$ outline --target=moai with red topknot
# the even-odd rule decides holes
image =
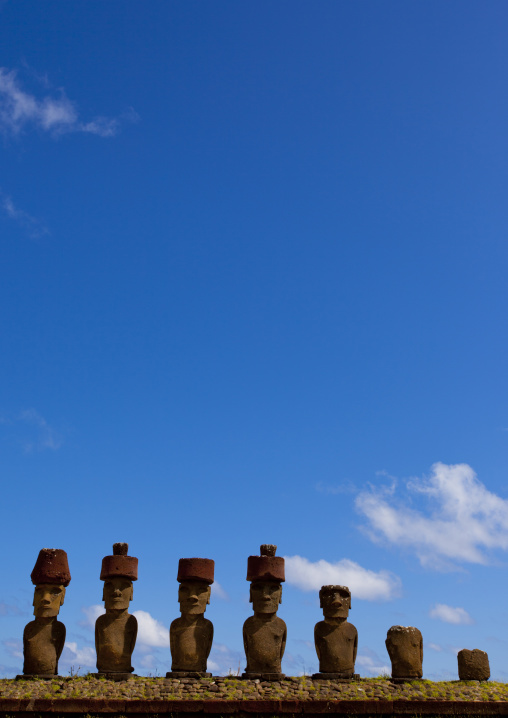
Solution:
[[[285,580],[284,558],[275,556],[277,546],[267,544],[260,547],[260,556],[248,556],[247,580],[251,582],[249,601],[253,604],[254,615],[245,620],[243,628],[243,636],[247,665],[242,677],[248,679],[279,680],[285,676],[281,671],[281,661],[284,654],[287,632],[285,622],[276,615],[282,596],[282,584]]]
[[[35,619],[26,625],[23,635],[23,651],[24,655],[23,676],[17,677],[34,676],[49,679],[58,674],[58,661],[61,655],[65,642],[66,630],[64,624],[60,622],[56,618],[64,601],[66,589],[71,579],[66,552],[64,550],[44,548],[40,551],[35,565],[31,575],[32,582],[35,586],[33,603]]]
[[[98,617],[95,626],[95,643],[96,647],[98,676],[104,676],[116,680],[125,680],[131,677],[134,669],[131,664],[132,655],[136,642],[138,625],[136,617],[128,613],[129,604],[133,597],[133,583],[138,577],[138,559],[128,555],[128,543],[114,543],[113,548],[113,555],[103,557],[100,579],[104,581],[103,596],[106,613]]]
[[[423,654],[423,641],[421,632],[415,627],[410,626],[406,627],[398,625],[390,628],[387,633],[387,637],[385,642],[392,666],[392,682],[399,683],[421,679],[423,674],[422,668]]]
[[[211,585],[214,581],[214,561],[206,558],[181,558],[179,562],[177,580],[180,584],[178,592],[178,600],[180,605],[181,617],[174,620],[170,627],[170,646],[172,658],[171,672],[166,673],[167,677],[179,678],[190,677],[210,677],[211,673],[207,673],[207,660],[211,650],[213,639],[213,623],[204,617],[206,606],[210,603]]]
[[[358,637],[356,628],[346,620],[351,606],[351,593],[348,587],[337,585],[326,585],[321,587],[319,594],[321,608],[323,609],[324,619],[316,624],[314,633],[316,650],[319,661],[319,673],[314,674],[313,678],[344,680],[351,680],[354,676],[354,669],[357,651]]]

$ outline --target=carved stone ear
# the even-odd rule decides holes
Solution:
[[[62,590],[61,601],[60,600],[60,605],[61,607],[64,603],[65,595],[66,591],[65,586]]]
[[[211,593],[211,588],[209,585],[208,589],[207,598],[207,605],[211,604],[210,603]]]

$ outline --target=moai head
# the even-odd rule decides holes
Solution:
[[[423,645],[422,634],[416,627],[393,626],[387,631],[386,645],[392,664],[392,678],[422,678]]]
[[[59,549],[42,548],[39,554],[31,576],[32,583],[35,585],[33,606],[35,618],[50,618],[58,615],[60,607],[64,603],[65,589],[69,584],[71,579],[66,551]]]
[[[133,581],[137,580],[138,574],[138,559],[127,555],[128,549],[128,543],[115,543],[113,546],[113,555],[103,557],[100,579],[104,581],[103,598],[106,610],[128,610],[129,604],[133,597]]]
[[[323,610],[323,614],[325,618],[347,618],[351,605],[351,593],[348,587],[339,585],[326,585],[321,587],[319,592],[320,606]]]
[[[284,558],[275,556],[277,546],[265,544],[260,547],[260,556],[248,556],[247,580],[251,582],[249,600],[253,605],[254,614],[275,614],[282,599],[282,588],[281,583],[285,581]]]
[[[210,559],[200,558],[183,558],[179,560],[177,580],[180,584],[178,592],[178,599],[182,615],[187,616],[196,616],[204,614],[206,610],[206,606],[210,603],[211,585],[214,581],[214,561]]]

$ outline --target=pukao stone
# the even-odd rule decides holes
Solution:
[[[35,619],[26,625],[23,635],[23,652],[24,656],[23,675],[17,678],[36,676],[42,678],[52,678],[58,674],[58,664],[65,642],[66,630],[64,624],[57,620],[58,613],[64,602],[66,588],[69,584],[71,579],[66,551],[59,549],[53,549],[45,548],[40,551],[35,565],[31,575],[32,582],[35,586],[33,603]]]
[[[172,658],[172,670],[165,675],[172,678],[207,677],[212,676],[207,671],[207,661],[211,650],[213,639],[213,623],[204,617],[206,606],[210,603],[211,585],[214,581],[214,561],[206,558],[181,558],[179,562],[177,580],[180,584],[178,592],[178,599],[180,606],[181,616],[173,621],[170,626],[170,647]]]
[[[243,628],[243,636],[247,665],[242,677],[248,679],[279,680],[285,676],[281,671],[281,661],[284,654],[287,634],[286,624],[277,614],[278,607],[282,600],[282,584],[285,580],[284,558],[275,556],[277,546],[267,544],[260,547],[260,556],[252,556],[248,557],[247,580],[251,582],[249,601],[253,604],[254,615],[245,620]]]
[[[138,578],[138,559],[128,555],[128,543],[114,543],[112,555],[103,558],[100,579],[104,581],[103,597],[106,613],[98,617],[95,626],[95,643],[96,647],[98,676],[104,676],[116,680],[125,680],[131,677],[134,669],[131,664],[132,656],[136,641],[138,625],[136,617],[128,613],[129,604],[133,597],[133,582]]]
[[[490,667],[487,653],[479,649],[468,650],[463,648],[457,655],[458,663],[458,672],[460,680],[472,680],[485,681],[489,679],[490,675]]]
[[[320,605],[323,610],[324,620],[316,623],[314,634],[316,651],[319,661],[319,673],[314,674],[312,678],[323,679],[349,680],[353,678],[357,651],[358,637],[356,627],[346,621],[351,607],[351,593],[348,587],[336,585],[326,585],[321,587],[319,594],[320,600]]]
[[[416,627],[392,626],[387,633],[387,637],[385,642],[392,666],[392,681],[397,682],[409,681],[422,678],[423,645],[422,634]]]

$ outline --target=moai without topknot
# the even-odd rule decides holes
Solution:
[[[279,680],[285,676],[281,671],[281,662],[285,648],[287,631],[285,622],[276,615],[282,594],[282,584],[285,580],[284,558],[275,556],[277,546],[273,545],[261,545],[260,556],[248,556],[247,580],[251,582],[249,601],[253,604],[254,615],[245,620],[243,628],[243,636],[247,665],[242,677],[247,679],[258,678],[265,680]]]
[[[487,653],[479,649],[467,650],[469,649],[461,649],[457,655],[459,680],[470,680],[485,681],[489,679],[490,675],[490,667]]]
[[[421,679],[423,674],[422,668],[423,654],[423,643],[421,631],[414,627],[392,626],[387,633],[387,637],[385,642],[392,666],[392,682],[398,682],[411,681],[417,679]]]
[[[167,673],[167,677],[179,678],[184,677],[208,677],[212,674],[207,672],[207,660],[211,650],[213,639],[213,623],[204,617],[206,606],[210,603],[211,585],[214,581],[214,560],[202,558],[181,558],[179,562],[177,580],[180,584],[178,591],[178,600],[180,605],[181,617],[174,620],[170,626],[170,646],[172,658],[172,664],[171,671]]]
[[[138,559],[128,555],[128,543],[114,543],[113,548],[113,555],[103,557],[100,579],[104,581],[103,595],[102,599],[105,604],[106,613],[98,617],[95,626],[95,641],[97,656],[97,667],[99,676],[106,675],[117,680],[124,680],[132,676],[133,669],[131,659],[136,640],[138,627],[136,617],[128,613],[129,604],[133,597],[133,583],[138,577]]]
[[[58,674],[58,661],[60,657],[65,643],[66,631],[64,624],[58,621],[57,617],[61,606],[64,602],[66,587],[70,584],[71,576],[69,570],[67,555],[64,550],[44,548],[40,551],[35,565],[31,575],[32,582],[35,586],[33,603],[35,619],[26,625],[23,635],[23,651],[24,655],[23,676],[17,677],[32,676],[49,679]]]
[[[314,630],[315,646],[319,662],[319,673],[314,674],[312,678],[351,680],[354,676],[354,669],[357,651],[358,639],[357,629],[347,621],[348,614],[351,607],[351,593],[348,587],[337,585],[325,585],[319,590],[320,605],[323,610],[324,620],[317,623]]]

